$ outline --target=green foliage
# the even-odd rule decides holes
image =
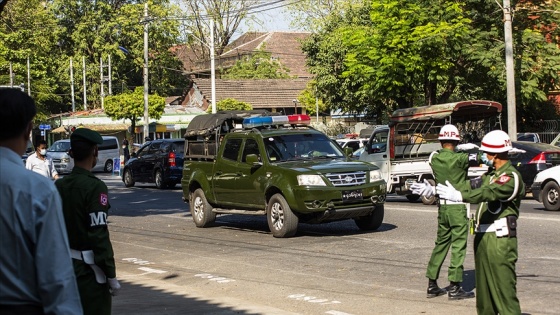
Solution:
[[[0,17],[0,85],[6,85],[10,83],[10,63],[12,64],[13,80],[15,85],[24,84],[28,92],[27,79],[27,61],[29,57],[29,74],[31,85],[31,96],[35,99],[39,112],[39,116],[44,117],[51,113],[56,104],[63,99],[54,93],[59,85],[58,79],[53,74],[56,69],[57,57],[56,51],[57,35],[51,30],[56,29],[56,20],[47,7],[43,6],[43,1],[37,0],[10,0]]]
[[[364,112],[371,117],[382,117],[396,108],[448,102],[464,99],[489,99],[506,103],[504,28],[502,12],[496,3],[473,0],[454,1],[398,0],[365,0],[363,5],[348,6],[341,14],[332,13],[316,34],[312,35],[303,47],[308,56],[307,62],[317,82],[317,87],[328,107],[348,111]],[[555,26],[560,2],[533,1],[531,6],[518,4],[513,25],[517,106],[518,116],[545,115],[543,110],[548,92],[558,88],[560,80],[560,51],[558,44],[560,29]]]
[[[71,84],[69,66],[70,57],[73,57],[75,99],[79,109],[83,103],[83,88],[82,61],[85,57],[88,110],[100,106],[100,59],[106,67],[111,55],[112,80],[113,92],[118,93],[134,87],[143,85],[143,30],[144,24],[139,22],[143,19],[144,1],[134,0],[100,0],[94,1],[60,0],[45,1],[37,0],[10,0],[0,18],[0,84],[8,83],[9,63],[12,62],[16,84],[27,83],[27,56],[30,60],[31,92],[39,107],[46,114],[71,111]],[[149,1],[149,85],[152,93],[156,92],[161,95],[180,95],[188,84],[188,78],[182,74],[182,64],[170,49],[180,41],[179,22],[163,18],[176,15],[180,10],[178,6],[172,5],[170,0]],[[108,95],[108,83],[105,82],[104,93]],[[108,76],[108,70],[105,66],[103,75]],[[124,47],[129,53],[123,52],[118,46]]]
[[[289,69],[283,65],[280,61],[272,59],[272,54],[266,51],[262,48],[246,58],[242,60],[238,60],[234,66],[225,71],[225,73],[221,76],[226,79],[286,79],[290,78]]]
[[[231,98],[226,98],[216,103],[216,110],[218,111],[235,110],[251,110],[254,108],[248,103],[244,102]],[[211,113],[212,110],[210,106],[207,110],[208,113]]]
[[[316,85],[315,81],[310,81],[307,85],[305,90],[304,90],[298,95],[298,99],[299,103],[303,105],[308,115],[317,115],[317,105],[319,110],[319,114],[323,113],[327,111],[327,107],[320,97],[316,92]]]
[[[136,119],[144,116],[144,93],[142,87],[138,87],[132,92],[127,92],[117,95],[109,96],[105,99],[104,108],[105,114],[114,120],[124,119],[128,119],[132,121],[136,121]],[[155,94],[148,95],[148,109],[149,117],[153,119],[160,119],[163,113],[165,106],[165,98]]]

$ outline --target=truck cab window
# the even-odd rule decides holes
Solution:
[[[259,148],[257,142],[253,139],[247,139],[243,150],[242,158],[242,162],[246,162],[246,159],[247,155],[252,154],[258,155],[260,160],[260,155]]]
[[[375,134],[372,139],[370,152],[372,153],[376,153],[385,152],[387,147],[388,132],[384,131],[386,132],[380,132]]]
[[[226,143],[225,144],[223,155],[224,158],[230,160],[237,161],[242,142],[242,139],[228,139]]]

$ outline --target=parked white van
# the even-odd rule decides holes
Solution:
[[[118,139],[113,136],[102,136],[103,140],[103,144],[99,145],[98,158],[97,164],[92,171],[97,171],[112,172],[113,168],[113,159],[119,158],[120,154]],[[58,173],[62,174],[66,174],[71,172],[74,166],[74,161],[68,154],[70,147],[70,139],[65,139],[63,140],[59,140],[53,143],[48,150],[48,155],[53,161],[53,163]]]

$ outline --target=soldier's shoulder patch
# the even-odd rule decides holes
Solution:
[[[108,195],[105,193],[100,193],[99,200],[100,204],[103,206],[107,206],[108,202]]]
[[[507,183],[511,178],[509,175],[505,174],[502,174],[496,181],[495,180],[496,184],[503,185]]]

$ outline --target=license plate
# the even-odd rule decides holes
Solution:
[[[363,199],[363,194],[361,190],[352,190],[348,191],[342,191],[342,200],[344,201],[359,200]]]

